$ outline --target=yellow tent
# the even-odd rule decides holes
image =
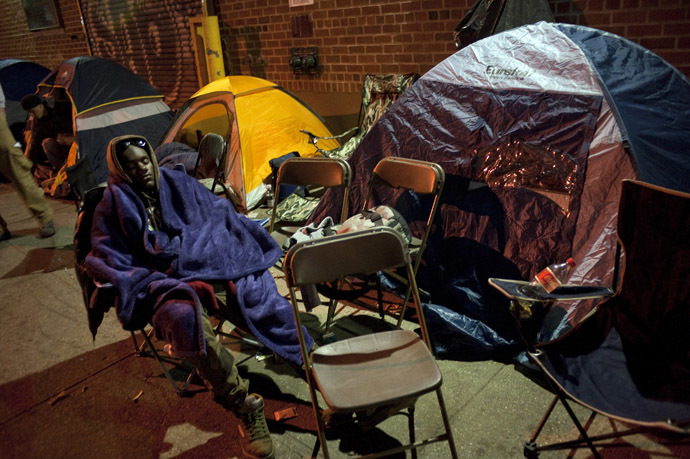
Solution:
[[[302,157],[317,156],[316,148],[309,142],[309,137],[299,131],[303,129],[320,136],[332,136],[321,117],[303,102],[283,88],[266,80],[248,76],[230,76],[215,81],[205,86],[192,96],[178,112],[160,143],[175,142],[184,143],[195,149],[203,135],[212,132],[224,136],[228,145],[228,160],[226,172],[227,184],[241,200],[244,210],[250,209],[259,203],[265,192],[264,182],[271,172],[268,160],[296,151]],[[328,148],[337,148],[340,144],[335,140],[328,140]]]

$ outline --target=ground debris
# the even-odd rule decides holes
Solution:
[[[68,395],[66,391],[63,391],[61,392],[50,400],[49,400],[48,404],[52,406],[54,405],[59,401],[63,399],[68,397]]]

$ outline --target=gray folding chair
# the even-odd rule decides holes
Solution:
[[[306,346],[295,289],[335,280],[347,275],[361,274],[368,275],[387,268],[405,267],[414,299],[419,304],[419,295],[408,250],[401,236],[392,228],[378,227],[373,229],[342,234],[299,243],[289,250],[285,258],[284,268],[300,342],[312,404],[317,423],[319,441],[325,458],[329,457],[325,434],[325,417],[334,413],[355,414],[378,408],[409,405],[408,411],[410,442],[366,457],[379,457],[411,449],[414,455],[418,447],[447,440],[452,458],[457,457],[455,446],[441,390],[442,374],[431,352],[430,340],[423,312],[419,307],[419,321],[423,341],[412,331],[399,329],[368,334],[324,345],[310,353]],[[436,392],[440,412],[445,429],[443,434],[417,442],[414,433],[414,402],[420,395]],[[317,396],[318,389],[329,409],[321,410]]]

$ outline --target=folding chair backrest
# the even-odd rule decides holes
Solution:
[[[377,227],[369,230],[354,232],[316,240],[302,244],[289,251],[285,263],[285,272],[290,284],[297,287],[313,284],[317,284],[332,281],[342,276],[353,274],[370,274],[385,269],[403,266],[410,261],[409,254],[405,249],[403,239],[396,231],[386,227]]]
[[[280,167],[277,174],[275,195],[279,196],[281,185],[306,186],[319,186],[328,188],[343,187],[343,203],[340,218],[341,223],[345,218],[347,213],[347,204],[352,175],[350,166],[346,161],[336,158],[309,158],[297,157],[286,160]],[[270,223],[269,232],[273,231],[275,219],[277,200],[274,200]]]
[[[388,227],[377,227],[370,229],[341,234],[299,243],[290,249],[286,255],[283,268],[288,286],[291,288],[334,281],[346,275],[365,275],[388,269],[405,266],[411,293],[419,310],[418,315],[423,338],[431,350],[431,344],[423,312],[419,306],[421,303],[407,244],[398,232]]]
[[[618,316],[619,326],[624,319],[627,324],[618,327],[624,340],[640,340],[641,335],[645,337],[644,341],[658,339],[667,342],[683,340],[686,352],[689,342],[687,338],[690,327],[690,291],[688,287],[690,280],[690,194],[675,191],[632,180],[623,180],[618,220],[618,236],[625,252],[625,263],[620,286],[616,296],[626,317]],[[677,342],[673,345],[667,344],[662,347],[676,347]]]
[[[441,193],[445,182],[445,172],[437,163],[406,158],[392,157],[385,157],[375,166],[362,210],[367,210],[372,206],[373,194],[377,187],[382,185],[393,188],[411,190],[420,195],[435,195],[421,240],[419,248],[419,253],[415,262],[415,274],[421,260],[421,254],[424,249],[440,200]]]

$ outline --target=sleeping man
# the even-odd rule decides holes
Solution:
[[[108,186],[95,211],[91,237],[92,249],[85,261],[87,273],[101,285],[92,298],[89,308],[104,311],[110,307],[113,297],[118,318],[126,330],[137,330],[151,323],[158,338],[169,342],[173,355],[188,359],[213,392],[216,399],[241,418],[250,441],[245,453],[251,457],[274,457],[273,446],[263,412],[263,400],[258,394],[248,394],[248,382],[239,377],[232,355],[220,344],[207,315],[218,307],[211,284],[227,284],[251,332],[272,351],[297,365],[301,365],[301,356],[290,303],[278,293],[273,277],[268,270],[280,257],[281,249],[262,227],[236,212],[229,201],[215,196],[183,171],[158,168],[152,148],[145,138],[138,136],[121,136],[110,141],[107,158],[109,169]]]

